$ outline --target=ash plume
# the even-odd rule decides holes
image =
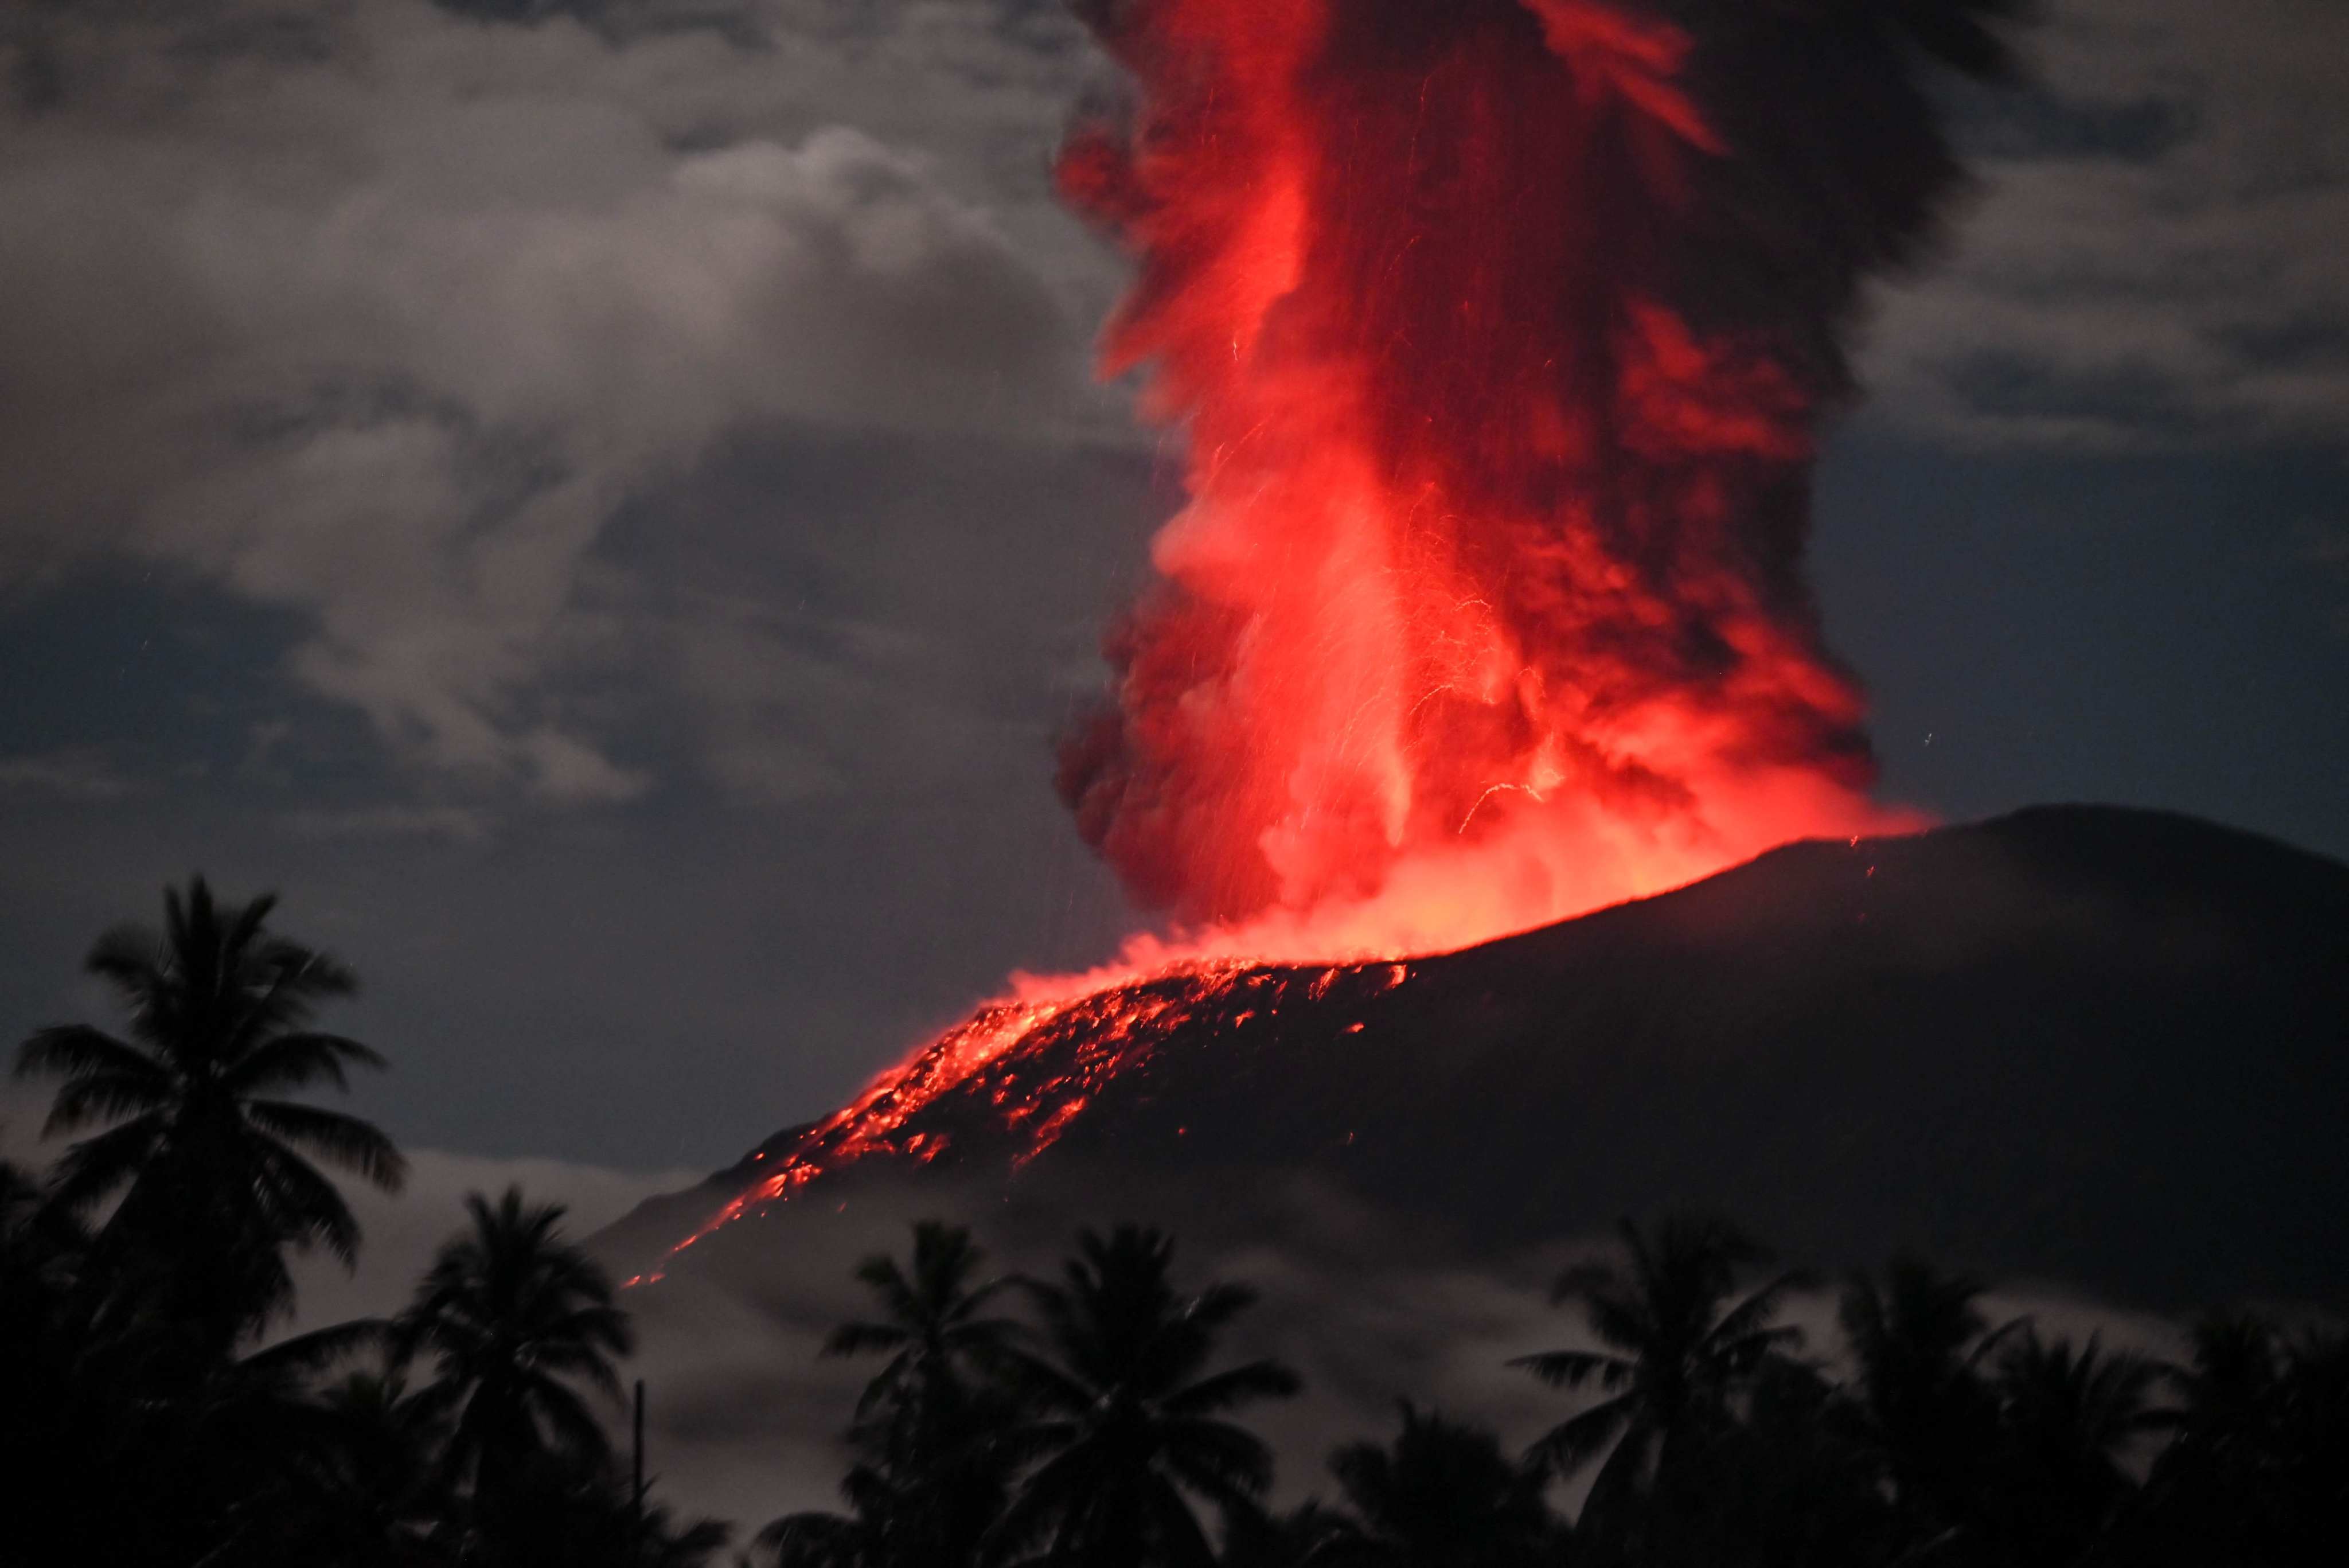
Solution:
[[[1457,945],[1684,881],[1789,838],[1903,826],[1867,798],[1875,774],[1858,684],[1825,647],[1804,566],[1818,426],[1854,390],[1847,348],[1868,278],[1925,257],[1961,174],[1928,92],[1932,71],[2006,76],[2013,0],[1095,0],[1080,6],[1135,86],[1127,120],[1081,125],[1063,151],[1062,190],[1136,255],[1139,275],[1103,343],[1106,374],[1147,367],[1146,414],[1187,434],[1189,504],[1154,543],[1160,577],[1108,638],[1112,697],[1063,741],[1057,782],[1082,832],[1142,901],[1194,922],[1288,921],[1323,945],[1394,950]]]

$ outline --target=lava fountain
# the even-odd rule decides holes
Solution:
[[[1994,24],[2016,0],[1080,0],[1133,90],[1126,115],[1080,124],[1060,160],[1061,191],[1135,256],[1137,281],[1105,336],[1104,373],[1145,375],[1143,412],[1188,441],[1187,504],[1154,542],[1158,581],[1106,639],[1114,691],[1061,744],[1056,782],[1083,836],[1179,934],[1133,942],[1120,965],[1087,976],[1030,980],[874,1083],[714,1223],[876,1150],[926,1157],[899,1136],[918,1107],[978,1085],[1049,1135],[1084,1098],[1070,1089],[1047,1111],[1011,1082],[1039,1033],[1091,1031],[1097,1075],[1201,997],[1255,974],[1247,961],[1385,962],[1460,947],[1691,881],[1791,839],[1915,826],[1875,804],[1861,691],[1825,646],[1803,566],[1818,424],[1852,389],[1844,346],[1868,276],[1917,258],[1961,175],[1915,67],[1927,58],[1982,77],[2009,64]]]

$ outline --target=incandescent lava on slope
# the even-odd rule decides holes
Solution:
[[[1053,1144],[1112,1077],[1130,1081],[1179,1034],[1202,1044],[1261,1016],[1273,1019],[1291,999],[1338,1006],[1392,992],[1409,978],[1409,965],[1395,962],[1305,969],[1193,960],[1123,983],[1058,996],[995,1002],[881,1076],[848,1106],[798,1135],[753,1181],[673,1250],[681,1252],[711,1232],[869,1158],[930,1163],[947,1154],[978,1109],[978,1124],[1002,1136],[1015,1171]],[[657,1272],[628,1281],[631,1285],[661,1277]]]

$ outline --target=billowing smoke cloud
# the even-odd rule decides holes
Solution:
[[[1788,837],[1888,825],[1865,796],[1874,774],[1858,687],[1824,647],[1803,567],[1816,426],[1851,389],[1844,345],[1868,277],[1918,258],[1961,175],[1919,78],[1926,60],[1989,77],[2010,66],[1998,31],[2012,0],[1318,0],[1270,8],[1244,0],[1097,0],[1084,9],[1137,88],[1130,123],[1081,128],[1063,156],[1064,189],[1137,253],[1141,275],[1107,337],[1107,369],[1150,367],[1150,412],[1188,430],[1191,503],[1155,543],[1162,579],[1109,639],[1115,699],[1064,743],[1059,784],[1082,830],[1141,898],[1195,920],[1304,914],[1320,946],[1454,945],[1682,881]]]
[[[1061,290],[1006,228],[1008,201],[918,143],[949,140],[912,112],[868,110],[868,100],[909,99],[894,15],[837,49],[738,47],[716,26],[658,26],[643,7],[371,0],[303,10],[255,0],[0,11],[0,444],[19,460],[0,467],[0,585],[117,553],[283,612],[299,685],[366,715],[394,753],[438,788],[520,789],[558,804],[627,800],[653,781],[613,747],[597,678],[654,658],[667,640],[604,545],[617,515],[750,430],[1055,439],[1082,377]],[[1041,118],[1043,100],[977,27],[938,47],[1003,78],[1019,109],[964,106],[951,139],[968,161],[996,155],[997,119]],[[636,34],[607,36],[568,14],[607,11]],[[847,86],[834,55],[883,57]],[[740,5],[700,5],[704,21],[758,19]]]

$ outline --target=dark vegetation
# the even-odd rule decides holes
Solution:
[[[873,1314],[835,1331],[826,1351],[877,1364],[849,1420],[841,1510],[775,1520],[746,1549],[760,1568],[1534,1568],[2137,1565],[2255,1568],[2333,1562],[2349,1501],[2349,1334],[2226,1312],[2203,1318],[2177,1366],[1987,1317],[1984,1285],[1909,1257],[1840,1282],[1837,1333],[1816,1344],[1785,1318],[1791,1294],[1822,1288],[1718,1220],[1674,1216],[1621,1227],[1619,1247],[1557,1281],[1564,1347],[1516,1364],[1558,1392],[1557,1424],[1520,1453],[1475,1425],[1403,1401],[1392,1433],[1336,1450],[1321,1501],[1274,1505],[1275,1455],[1248,1424],[1262,1404],[1298,1391],[1293,1372],[1223,1348],[1254,1298],[1240,1283],[1186,1284],[1168,1236],[1137,1225],[1085,1232],[1054,1277],[995,1276],[968,1231],[920,1224],[906,1257],[863,1263]],[[644,1494],[610,1443],[631,1329],[603,1272],[561,1233],[561,1210],[478,1195],[400,1314],[271,1341],[293,1303],[287,1256],[315,1247],[348,1261],[361,1238],[321,1163],[391,1189],[404,1164],[376,1128],[294,1096],[380,1062],[365,1045],[311,1027],[316,1006],[353,989],[347,970],[267,930],[271,902],[222,906],[200,881],[167,898],[167,930],[109,932],[89,960],[129,1004],[128,1039],[78,1026],[41,1031],[21,1048],[19,1072],[61,1078],[49,1126],[88,1133],[42,1178],[0,1164],[0,1470],[11,1498],[0,1560],[37,1564],[695,1565],[726,1549],[724,1526],[679,1521]]]
[[[1493,1433],[1403,1402],[1392,1437],[1341,1446],[1328,1461],[1334,1501],[1271,1509],[1272,1456],[1243,1424],[1246,1406],[1295,1390],[1294,1376],[1262,1361],[1216,1369],[1215,1337],[1251,1299],[1243,1286],[1174,1287],[1167,1238],[1137,1226],[1083,1235],[1060,1282],[988,1280],[968,1232],[918,1225],[908,1263],[875,1257],[862,1268],[881,1315],[838,1330],[830,1351],[889,1356],[856,1408],[843,1512],[789,1515],[757,1536],[754,1560],[788,1568],[1013,1564],[1077,1568],[1225,1564],[1226,1568],[1773,1568],[1776,1565],[2032,1568],[2097,1564],[2292,1565],[2335,1562],[2349,1490],[2349,1336],[2221,1314],[2199,1324],[2183,1366],[2042,1335],[2028,1320],[1992,1325],[1982,1313],[1985,1286],[1909,1258],[1842,1282],[1837,1345],[1811,1347],[1780,1313],[1803,1274],[1767,1271],[1759,1247],[1721,1220],[1677,1216],[1622,1229],[1618,1256],[1573,1267],[1556,1283],[1587,1342],[1515,1364],[1563,1393],[1560,1422],[1517,1455]],[[1025,1322],[996,1311],[1007,1289],[1033,1303]]]
[[[561,1234],[561,1209],[472,1197],[468,1227],[446,1243],[403,1313],[269,1341],[294,1304],[287,1256],[316,1248],[354,1260],[359,1227],[320,1161],[386,1189],[399,1186],[405,1163],[383,1134],[361,1119],[289,1097],[322,1086],[347,1089],[348,1068],[383,1064],[367,1046],[310,1026],[318,1003],[353,992],[354,976],[330,958],[270,933],[271,898],[223,905],[200,879],[166,895],[166,929],[119,928],[99,939],[88,967],[120,992],[129,1020],[126,1039],[78,1025],[41,1030],[20,1048],[17,1073],[60,1078],[48,1130],[101,1129],[72,1144],[45,1180],[0,1161],[0,1481],[7,1498],[0,1559],[10,1565],[388,1568],[460,1563],[491,1568],[691,1568],[724,1545],[722,1527],[677,1524],[616,1464],[593,1401],[617,1412],[616,1360],[631,1347],[627,1323],[602,1271]]]

